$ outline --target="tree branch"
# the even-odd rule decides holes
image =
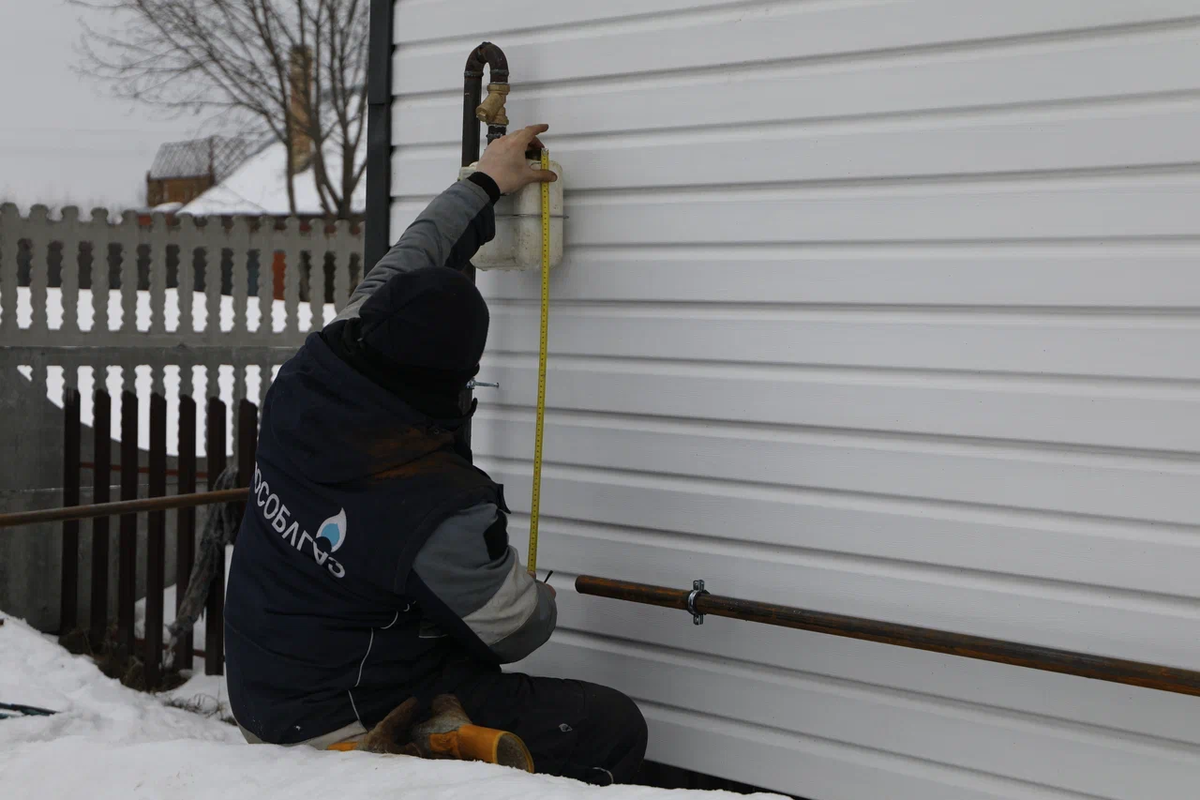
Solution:
[[[84,22],[84,36],[78,46],[79,72],[108,85],[114,94],[163,109],[166,113],[207,113],[243,130],[268,133],[288,149],[289,202],[295,211],[292,158],[293,138],[303,131],[314,145],[313,176],[324,209],[342,216],[350,213],[353,195],[366,170],[359,162],[358,151],[365,139],[366,71],[369,16],[365,0],[67,0],[75,6],[109,14],[112,24],[104,28]],[[311,54],[312,63],[293,91],[291,61],[298,48]],[[335,152],[342,157],[340,175],[330,175],[328,168]],[[307,119],[301,132],[292,101]]]

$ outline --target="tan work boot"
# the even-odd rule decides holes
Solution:
[[[411,739],[424,758],[453,759],[479,761],[534,772],[533,758],[521,739],[513,733],[473,725],[454,695],[440,695],[433,700],[431,719],[411,727]]]
[[[419,724],[412,725],[419,704],[411,697],[391,712],[359,741],[332,744],[326,749],[406,755],[432,759],[453,759],[484,762],[534,772],[533,758],[522,740],[513,733],[473,725],[455,696],[441,695],[433,700],[431,718]]]

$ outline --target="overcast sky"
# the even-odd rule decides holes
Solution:
[[[72,71],[79,61],[75,48],[82,34],[78,17],[89,12],[59,0],[0,0],[0,202],[15,202],[24,207],[41,202],[55,207],[71,203],[88,209],[96,205],[125,208],[141,206],[145,199],[145,175],[160,143],[189,138],[201,131],[198,118],[165,119],[160,112],[113,98],[107,88]]]

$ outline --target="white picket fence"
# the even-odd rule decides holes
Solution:
[[[10,385],[19,374],[46,387],[47,396],[61,406],[62,389],[77,386],[83,396],[83,422],[91,425],[91,389],[100,382],[118,404],[121,391],[132,391],[145,398],[153,391],[167,396],[171,421],[179,395],[222,397],[231,410],[244,397],[260,404],[275,370],[293,353],[310,330],[328,320],[345,304],[361,273],[363,234],[349,223],[250,217],[202,220],[125,212],[117,221],[100,209],[84,220],[75,208],[66,208],[55,218],[45,206],[34,206],[26,217],[12,204],[0,207],[0,385]],[[91,248],[91,289],[81,289],[81,247],[86,242]],[[119,289],[110,289],[108,256],[114,244],[120,252]],[[60,286],[51,286],[51,259],[61,246]],[[231,263],[230,293],[222,295],[221,262]],[[139,260],[148,266],[148,288],[138,290]],[[333,298],[325,297],[325,269],[332,261]],[[203,264],[203,291],[196,291],[195,260]],[[258,286],[251,286],[249,264],[257,254]],[[168,287],[168,261],[177,262],[175,287]],[[274,275],[282,268],[282,297],[276,297]],[[175,452],[177,430],[168,431],[170,451]],[[303,283],[313,285],[306,302],[301,299]],[[315,272],[315,280],[307,281],[306,264]],[[27,263],[28,280],[21,279]]]

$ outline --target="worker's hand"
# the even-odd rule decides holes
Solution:
[[[535,168],[530,165],[525,156],[527,150],[544,148],[537,136],[549,129],[549,125],[540,124],[530,126],[497,139],[488,146],[478,164],[478,170],[492,178],[503,194],[509,194],[535,182],[552,182],[558,179],[554,172]]]
[[[542,583],[550,593],[552,598],[556,598],[556,591],[553,586],[547,583]]]

